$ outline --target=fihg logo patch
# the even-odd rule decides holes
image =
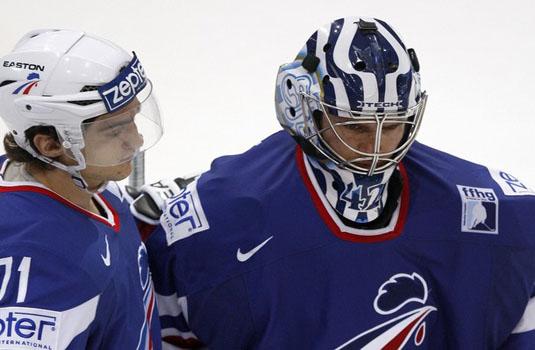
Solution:
[[[482,188],[459,185],[457,185],[461,198],[462,204],[462,209],[461,232],[469,232],[493,234],[498,234],[499,201],[493,189],[487,188]]]
[[[134,56],[132,60],[121,72],[115,79],[99,88],[98,91],[104,102],[108,112],[111,113],[121,108],[133,100],[136,95],[146,86],[147,82],[146,76],[143,68],[135,53],[133,53]]]

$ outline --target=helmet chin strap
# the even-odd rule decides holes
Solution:
[[[103,192],[109,182],[107,181],[102,184],[95,190],[90,190],[87,181],[83,177],[80,171],[77,166],[66,166],[59,162],[50,159],[51,162],[46,161],[51,165],[70,174],[71,179],[75,186],[84,191],[90,194],[98,193]]]
[[[90,194],[99,193],[103,192],[105,189],[108,183],[108,181],[107,181],[100,185],[97,189],[93,190],[89,190],[89,186],[85,180],[82,176],[80,172],[76,171],[77,172],[69,172],[70,175],[72,180],[75,185],[76,186],[82,190]]]
[[[354,173],[348,170],[337,167],[335,163],[329,160],[318,160],[307,155],[306,158],[311,166],[315,177],[325,197],[333,209],[341,216],[350,221],[358,224],[362,224],[370,222],[378,218],[381,214],[387,201],[388,185],[390,179],[395,170],[394,166],[382,173],[369,176]]]
[[[37,153],[33,148],[29,147],[24,147],[25,150],[32,154],[32,156],[41,160],[46,163],[51,165],[70,174],[72,180],[75,186],[84,191],[90,194],[98,193],[102,192],[107,187],[108,181],[105,182],[101,185],[95,190],[89,190],[89,186],[87,182],[83,177],[80,171],[86,168],[86,163],[84,158],[79,149],[75,147],[72,147],[71,150],[78,164],[78,165],[69,166],[57,161],[50,158]]]

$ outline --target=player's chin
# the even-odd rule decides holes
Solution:
[[[131,174],[133,166],[131,161],[127,161],[129,162],[122,163],[109,168],[106,172],[106,174],[108,178],[105,180],[112,181],[119,181],[125,179]]]

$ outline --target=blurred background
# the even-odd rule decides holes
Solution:
[[[280,128],[276,120],[273,101],[275,79],[279,64],[291,62],[308,37],[321,25],[340,17],[360,15],[384,19],[400,32],[407,46],[415,48],[420,62],[423,87],[430,95],[418,141],[470,160],[507,171],[535,187],[535,111],[531,104],[535,102],[535,25],[532,2],[526,1],[510,1],[458,0],[438,1],[408,0],[404,1],[292,0],[251,1],[179,0],[95,0],[89,1],[47,0],[3,1],[2,5],[0,55],[8,53],[23,34],[35,28],[64,28],[85,30],[113,41],[129,51],[135,50],[154,84],[164,119],[165,133],[160,143],[146,153],[146,180],[151,181],[164,177],[173,177],[206,169],[216,156],[243,152]],[[7,131],[0,125],[1,135]]]

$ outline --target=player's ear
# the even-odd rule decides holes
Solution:
[[[64,149],[60,143],[50,135],[42,134],[36,134],[33,138],[33,143],[37,151],[41,154],[47,157],[51,158],[55,158],[60,156],[64,154]]]

